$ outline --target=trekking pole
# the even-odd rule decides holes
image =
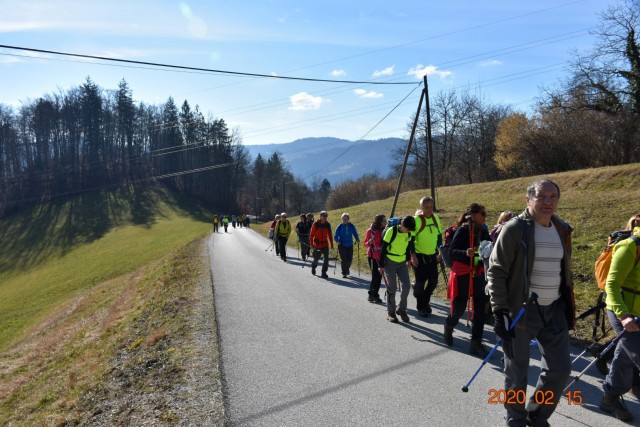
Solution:
[[[333,275],[335,276],[336,269],[338,260],[338,251],[336,248],[335,253],[334,268]]]
[[[446,272],[444,261],[443,262],[442,258],[440,262],[441,272],[445,281],[445,286],[448,286],[449,278]]]
[[[360,248],[359,241],[357,241],[357,261],[358,277],[360,277]]]
[[[268,251],[271,247],[271,250],[274,244],[273,240],[271,243],[264,251]]]
[[[470,385],[474,380],[482,368],[483,368],[493,355],[497,349],[499,345],[501,345],[504,340],[501,337],[489,353],[482,362],[480,366],[476,371],[467,384],[463,386],[461,390],[466,393]],[[537,300],[537,294],[532,293],[528,300],[523,306],[514,319],[511,323],[508,330],[511,331],[523,315],[525,311],[528,304],[533,301]]]
[[[610,350],[615,347],[620,340],[625,336],[628,331],[624,328],[598,355],[586,368],[573,378],[572,382],[564,388],[563,394],[567,393],[570,388],[578,381],[579,381],[581,376],[585,373],[601,358]],[[638,317],[634,318],[634,322],[638,323]]]
[[[601,339],[605,337],[608,332],[613,328],[609,327],[605,332],[605,334],[600,337],[599,337],[581,353],[571,362],[571,366],[572,365],[585,354],[585,353],[590,352],[595,355],[594,351],[594,347]]]
[[[468,293],[467,314],[466,327],[468,328],[469,326],[471,311],[473,305],[472,301],[473,293],[473,276],[474,274],[473,265],[475,254],[470,257],[470,269],[469,278]],[[470,248],[474,248],[473,222],[469,216],[469,230],[470,244]]]

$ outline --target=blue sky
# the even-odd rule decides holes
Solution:
[[[611,3],[602,0],[554,1],[491,0],[429,1],[333,1],[309,2],[282,0],[222,1],[104,0],[0,0],[0,44],[6,45],[229,71],[320,79],[389,82],[418,82],[428,73],[430,97],[441,91],[468,91],[490,102],[510,105],[517,110],[528,111],[543,87],[553,87],[565,74],[572,49],[587,50],[594,45],[589,31],[599,24],[599,15]],[[329,136],[354,140],[362,138],[408,137],[407,127],[418,105],[420,88],[403,101],[416,85],[375,85],[307,82],[172,71],[41,54],[0,48],[0,102],[18,108],[21,102],[82,84],[87,76],[104,89],[115,89],[123,77],[132,89],[135,101],[161,105],[172,95],[179,106],[186,99],[205,114],[224,119],[230,127],[238,130],[245,144],[283,143],[306,137]]]

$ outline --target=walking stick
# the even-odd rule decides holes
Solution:
[[[334,268],[333,275],[335,276],[336,269],[338,260],[338,254],[339,252],[336,248],[335,253]]]
[[[499,345],[501,345],[504,340],[501,337],[489,353],[482,362],[480,366],[476,371],[467,384],[463,386],[461,390],[466,393],[469,389],[470,384],[472,383],[480,371],[486,364],[488,360],[492,357]],[[511,323],[508,330],[511,331],[523,315],[525,311],[528,304],[533,301],[537,300],[537,294],[532,293],[528,300],[523,306],[515,318]]]
[[[625,328],[598,354],[598,355],[587,367],[576,376],[574,378],[570,384],[564,389],[563,394],[567,393],[570,388],[578,381],[579,381],[581,376],[585,373],[601,358],[610,350],[616,346],[617,344],[628,332]],[[634,322],[638,323],[639,318],[634,318]]]
[[[269,250],[271,248],[272,250],[274,243],[274,241],[272,241],[270,245],[263,251],[265,251]]]
[[[357,241],[357,261],[358,277],[360,277],[360,252],[359,247],[360,249],[359,241]]]
[[[474,253],[470,258],[470,269],[469,280],[468,293],[467,316],[466,327],[469,327],[469,323],[471,314],[471,310],[474,309],[472,300],[473,296],[473,277],[474,273],[473,264],[475,255],[475,251]],[[474,248],[474,244],[473,223],[470,215],[469,220],[469,228],[470,244],[470,248]]]

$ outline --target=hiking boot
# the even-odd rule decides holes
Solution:
[[[538,414],[538,410],[531,412],[527,412],[527,415],[525,421],[527,426],[544,427],[549,427],[550,425],[548,421],[543,419],[539,418]]]
[[[330,277],[325,273],[323,272],[320,277],[323,278],[327,279],[328,278]]]
[[[629,410],[626,407],[620,395],[617,395],[610,393],[605,392],[605,393],[599,406],[602,410],[610,413],[620,420],[625,421],[630,421],[633,417]]]
[[[397,309],[396,312],[397,315],[399,315],[403,322],[408,323],[410,322],[410,319],[405,310],[403,310]]]
[[[369,301],[367,302],[374,303],[375,303],[375,298],[373,296],[369,296],[367,300]]]
[[[313,267],[312,265],[311,271],[312,275],[314,275],[315,277],[316,273],[316,267]]]
[[[453,336],[452,336],[454,328],[447,325],[445,325],[444,328],[444,341],[448,346],[452,346],[453,344]]]
[[[347,274],[343,274],[342,276],[343,278],[347,278]]]
[[[374,300],[374,302],[378,304],[382,304],[383,303],[382,299],[378,296],[376,296]]]
[[[424,309],[420,310],[419,309],[418,314],[422,317],[427,317],[431,314],[430,313],[428,310]]]
[[[469,349],[468,352],[469,354],[484,358],[488,355],[489,352],[484,347],[482,344],[481,340],[476,340],[472,339],[470,343]]]
[[[394,323],[399,323],[398,319],[395,314],[388,314],[387,319],[389,322]]]

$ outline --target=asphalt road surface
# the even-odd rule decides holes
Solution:
[[[415,298],[409,297],[410,324],[392,324],[386,321],[386,306],[367,303],[369,276],[364,274],[342,279],[339,266],[334,272],[332,260],[327,280],[312,275],[308,261],[304,266],[294,247],[289,248],[289,260],[285,263],[269,249],[270,241],[251,230],[228,227],[230,232],[214,234],[209,241],[217,317],[220,335],[223,381],[229,425],[302,426],[357,425],[488,426],[503,426],[505,410],[502,405],[489,402],[504,385],[500,350],[483,368],[465,394],[461,389],[481,365],[482,360],[467,354],[469,330],[462,321],[454,333],[454,345],[450,348],[442,343],[443,325],[448,309],[447,301],[435,301],[433,314],[427,318],[416,317]],[[564,397],[549,422],[554,426],[597,426],[640,425],[640,403],[629,394],[625,401],[636,418],[636,424],[625,424],[599,411],[602,377],[594,367],[572,388],[582,396],[582,404],[570,404]],[[529,383],[532,389],[538,375],[539,352],[532,346],[533,357]],[[490,350],[495,340],[492,329],[487,326],[485,332],[485,346]],[[589,358],[575,362],[574,376],[590,362]],[[575,348],[572,353],[577,356],[582,350]],[[296,244],[295,234],[289,241]]]

